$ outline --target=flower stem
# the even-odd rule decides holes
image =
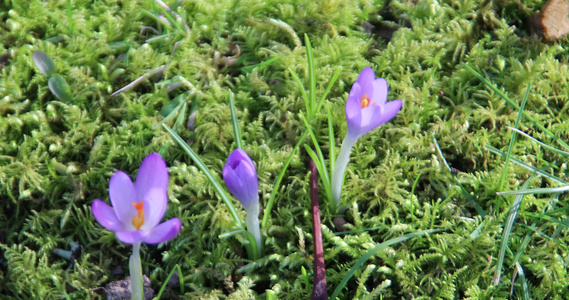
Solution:
[[[325,266],[325,262],[323,252],[323,246],[320,211],[318,199],[318,175],[316,166],[313,160],[310,160],[310,169],[311,173],[310,178],[311,202],[313,222],[314,266],[314,281],[313,292],[311,296],[311,300],[328,300]]]
[[[246,209],[246,222],[247,230],[252,234],[255,239],[257,245],[258,255],[260,258],[262,249],[262,239],[260,231],[259,214],[260,209],[259,207],[259,203],[258,199],[254,199],[256,200],[251,201],[250,205]]]
[[[345,171],[349,160],[349,156],[352,148],[357,140],[357,138],[353,138],[348,133],[345,137],[341,147],[341,149],[336,162],[332,176],[332,180],[331,184],[332,188],[332,196],[334,203],[334,207],[336,208],[336,212],[339,211],[338,206],[341,200],[341,193],[344,180]]]
[[[129,267],[131,283],[131,300],[141,300],[144,298],[143,283],[143,279],[140,256],[139,254],[140,250],[141,242],[133,243],[133,252],[129,260]]]

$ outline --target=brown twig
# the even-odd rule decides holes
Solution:
[[[311,202],[313,221],[314,256],[314,283],[313,292],[311,296],[311,300],[326,300],[328,299],[324,257],[323,252],[323,247],[320,212],[318,198],[318,173],[314,161],[310,159],[310,169],[311,173],[310,178]]]

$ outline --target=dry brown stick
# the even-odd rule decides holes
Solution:
[[[320,212],[318,198],[318,173],[314,162],[311,158],[310,163],[310,169],[311,173],[310,178],[311,202],[313,221],[314,256],[314,283],[313,292],[311,296],[311,300],[326,300],[328,299],[324,257],[323,252],[323,247]]]

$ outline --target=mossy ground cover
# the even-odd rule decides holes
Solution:
[[[507,242],[501,280],[493,284],[503,232],[516,197],[497,196],[495,192],[517,190],[531,177],[530,188],[566,185],[568,158],[544,148],[528,138],[519,136],[511,151],[511,156],[550,175],[533,177],[536,173],[488,151],[488,145],[507,153],[518,112],[465,67],[473,68],[519,105],[529,89],[525,110],[536,122],[523,118],[517,127],[545,143],[562,148],[538,123],[564,141],[569,141],[567,42],[546,43],[526,32],[525,19],[544,5],[541,1],[432,0],[410,1],[311,1],[305,0],[167,1],[174,13],[167,12],[155,1],[3,1],[0,9],[0,296],[21,299],[69,299],[104,298],[103,285],[125,278],[131,249],[94,221],[89,204],[96,198],[108,201],[108,180],[116,169],[134,176],[143,158],[151,152],[160,152],[170,168],[169,208],[164,219],[179,217],[184,225],[179,235],[168,244],[142,247],[143,269],[157,291],[177,264],[184,284],[166,287],[163,299],[280,299],[307,299],[313,290],[302,274],[302,266],[311,280],[313,265],[308,158],[303,148],[294,157],[282,183],[265,234],[264,257],[249,261],[239,237],[220,239],[219,235],[232,229],[232,217],[208,180],[164,129],[156,126],[162,119],[159,112],[180,94],[189,105],[176,129],[219,179],[228,154],[236,147],[227,96],[233,91],[245,149],[256,163],[262,208],[267,202],[275,180],[305,127],[299,114],[306,107],[290,69],[308,83],[304,33],[312,40],[318,96],[338,68],[342,71],[327,100],[331,109],[337,150],[346,131],[344,107],[350,87],[363,67],[370,66],[390,84],[389,100],[403,99],[403,108],[397,117],[359,140],[353,149],[343,191],[348,233],[336,233],[331,212],[322,202],[322,226],[329,294],[338,285],[355,262],[379,243],[405,234],[434,228],[437,232],[385,248],[365,262],[342,291],[340,299],[493,299],[524,298],[525,287],[533,299],[562,299],[569,291],[566,209],[568,197],[564,194],[527,195],[521,202]],[[48,89],[48,80],[33,63],[32,52],[40,49],[54,59],[58,73],[69,83],[72,101],[59,101]],[[327,114],[319,113],[311,121],[320,145],[328,152]],[[67,249],[72,240],[82,245],[82,254],[72,263],[52,253],[55,248]],[[164,71],[117,95],[110,94],[163,65]],[[445,167],[444,158],[454,168],[452,173]]]

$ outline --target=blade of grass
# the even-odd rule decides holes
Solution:
[[[243,149],[242,144],[242,140],[238,122],[235,110],[234,99],[233,93],[229,90],[229,98],[230,108],[235,140],[236,144],[236,148]]]
[[[174,271],[178,270],[179,278],[180,292],[183,296],[184,292],[184,279],[181,268],[178,264],[176,264],[169,274],[164,282],[161,287],[157,295],[154,299],[159,300],[161,297],[170,279],[173,275]]]
[[[569,184],[569,183],[553,175],[547,173],[539,169],[532,166],[530,166],[517,159],[512,157],[511,161],[525,168],[549,179],[565,185]],[[492,152],[505,158],[505,154],[496,148],[492,146],[488,145],[485,145],[484,148],[491,152]],[[500,192],[503,193],[507,193],[505,192]]]
[[[317,154],[309,146],[305,144],[305,148],[307,152],[312,159],[315,163],[318,173],[326,172],[326,167],[324,164],[323,160],[319,158]],[[331,186],[329,181],[326,181],[322,180],[329,202],[330,202],[331,196]],[[335,210],[335,205],[331,207]],[[327,192],[330,191],[330,193]]]
[[[557,154],[567,157],[569,157],[569,152],[564,151],[551,146],[542,142],[538,140],[526,133],[516,128],[511,128],[513,127],[506,126],[507,129],[512,130],[518,133],[519,134],[524,136],[532,140],[537,143],[541,146],[554,152]]]
[[[289,70],[294,79],[299,87],[304,101],[307,113],[307,115],[312,115],[311,110],[311,108],[309,104],[309,100],[308,95],[300,79],[296,73],[289,67]]]
[[[560,225],[566,228],[569,228],[569,222],[564,222],[562,221],[545,214],[538,213],[524,212],[524,216],[529,216],[534,218],[543,219]]]
[[[508,169],[508,166],[513,149],[516,142],[517,135],[516,132],[513,132],[510,141],[508,149],[505,160],[504,169],[501,175],[499,190],[503,190]],[[528,86],[519,111],[517,117],[514,128],[518,128],[520,123],[521,117],[525,107],[530,89],[529,84]],[[501,201],[499,201],[496,211],[500,212],[500,207]]]
[[[182,107],[178,116],[175,123],[174,122],[173,130],[177,130],[177,128],[185,126],[184,125],[184,123],[186,115],[187,108],[188,106],[187,102],[183,102],[182,105]]]
[[[411,209],[411,216],[413,220],[414,218],[414,206],[413,197],[415,189],[418,184],[418,182],[420,178],[423,173],[420,173],[415,180],[413,185],[412,188],[410,195],[410,199]]]
[[[332,191],[331,184],[331,179],[329,176],[325,163],[324,157],[320,147],[319,146],[315,136],[311,129],[310,125],[307,120],[301,112],[300,114],[302,119],[306,126],[312,140],[317,153],[317,157],[321,159],[314,159],[317,164],[317,168],[319,165],[318,171],[321,176],[320,177],[324,185],[325,190],[327,197],[329,203],[333,203]],[[335,212],[335,203],[329,207],[333,207]]]
[[[319,148],[318,142],[316,139],[316,137],[313,132],[308,121],[301,112],[300,114],[301,118],[305,124],[310,135],[311,139],[313,142],[314,148],[315,148],[319,158],[321,158],[322,167],[323,166],[325,166],[324,161],[324,157],[320,147]],[[323,173],[320,173],[328,184],[330,184],[330,179],[326,168],[322,169]],[[317,171],[321,172],[321,169]]]
[[[330,174],[332,174],[335,167],[336,156],[335,155],[335,139],[333,126],[332,117],[329,105],[327,102],[328,127],[329,131],[328,133],[329,135],[329,156]]]
[[[564,192],[569,191],[569,186],[562,186],[564,187],[546,188],[540,188],[521,190],[513,191],[499,192],[496,194],[502,195],[506,195],[533,194],[537,194],[556,193],[560,193]]]
[[[187,93],[183,93],[175,98],[171,101],[165,106],[163,108],[158,114],[164,117],[157,125],[153,126],[153,130],[161,126],[162,124],[167,122],[175,116],[186,102],[183,99]]]
[[[331,299],[335,300],[339,295],[349,280],[362,265],[370,258],[382,250],[389,246],[407,241],[407,240],[427,234],[437,232],[442,230],[430,229],[408,234],[395,238],[391,239],[380,244],[370,250],[359,259],[346,274],[340,283],[336,288],[330,298]]]
[[[493,284],[497,285],[499,283],[501,275],[501,270],[502,268],[506,250],[508,246],[509,237],[511,233],[513,226],[515,220],[520,206],[523,199],[526,195],[518,195],[515,199],[510,211],[508,218],[504,227],[502,236],[501,245],[499,252],[495,273],[493,281]],[[522,187],[522,189],[526,189],[534,177],[532,177],[526,181]]]
[[[521,282],[522,288],[522,295],[524,300],[529,300],[531,299],[529,291],[529,289],[523,269],[520,264],[516,261],[515,268],[515,273],[519,273],[518,274]],[[512,280],[512,293],[513,295],[513,290],[514,280]],[[514,273],[514,276],[515,278],[515,274]]]
[[[266,67],[271,65],[277,61],[282,57],[280,56],[276,56],[260,63],[243,67],[240,69],[245,73],[250,73],[256,68],[261,68]]]
[[[71,36],[72,34],[73,36],[74,29],[72,13],[72,2],[73,1],[69,0],[67,2],[67,10],[68,24],[68,28]]]
[[[141,10],[145,15],[150,17],[156,21],[157,23],[165,26],[167,30],[168,30],[172,31],[173,29],[172,25],[157,16],[158,15],[154,13],[145,9],[141,9]]]
[[[489,81],[476,71],[468,65],[464,65],[466,69],[472,73],[480,80],[492,90],[505,100],[508,104],[518,110],[520,110],[520,107],[501,91],[496,87]],[[524,111],[523,115],[541,130],[550,136],[561,145],[566,149],[569,149],[569,145],[567,144],[542,125],[542,124],[538,122],[531,116]]]
[[[553,238],[541,231],[534,227],[531,227],[525,224],[521,223],[519,225],[530,230],[534,232],[540,236],[552,242],[556,243],[556,244],[564,249],[564,251],[568,252],[569,251],[569,247],[562,241],[557,240]]]
[[[280,187],[280,184],[291,161],[294,156],[298,150],[301,144],[304,140],[308,134],[308,131],[305,131],[296,144],[284,165],[279,175],[275,181],[273,185],[273,190],[270,196],[269,200],[265,209],[263,218],[261,228],[265,228],[267,225],[269,216],[277,194]]]
[[[316,108],[316,112],[318,112],[319,111],[321,106],[324,102],[334,83],[335,83],[339,76],[342,70],[342,68],[340,67],[338,68],[337,68],[327,86],[325,90],[320,99]]]
[[[230,212],[238,228],[244,229],[243,224],[236,211],[233,205],[220,184],[214,177],[207,166],[203,163],[199,157],[179,135],[169,127],[163,123],[162,126],[169,132],[172,137],[188,154],[192,160],[200,170],[204,173],[226,205]]]
[[[304,35],[307,57],[308,68],[309,84],[309,94],[310,92],[309,104],[311,108],[311,113],[307,113],[308,117],[311,119],[317,111],[315,111],[316,107],[316,87],[315,70],[313,53],[311,43],[309,38],[307,34]]]

